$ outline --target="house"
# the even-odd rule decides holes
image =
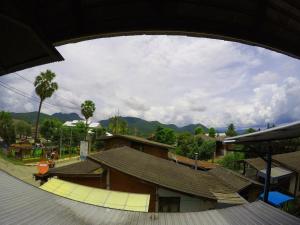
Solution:
[[[102,188],[106,188],[105,180],[101,179],[101,178],[105,172],[98,163],[95,162],[91,160],[84,160],[86,161],[82,161],[68,165],[60,167],[54,168],[49,169],[49,170],[43,177],[47,179],[52,177],[56,177],[62,180],[68,181],[74,183],[83,185],[91,187]]]
[[[272,159],[271,178],[271,185],[273,189],[277,189],[287,193],[293,194],[295,196],[300,196],[300,185],[299,181],[300,179],[299,175],[300,171],[300,151],[293,152],[273,155]],[[250,159],[244,159],[245,167],[245,172],[246,176],[253,177],[259,180],[263,181],[266,173],[265,168],[267,163],[261,158],[254,158]]]
[[[169,149],[175,148],[173,146],[153,141],[143,138],[135,136],[128,135],[124,135],[116,134],[118,135],[107,136],[103,136],[98,139],[98,140],[102,140],[104,144],[104,150],[106,150],[119,147],[127,146],[135,149],[161,158],[168,159],[168,153]]]
[[[212,175],[200,171],[196,171],[182,165],[179,165],[171,161],[148,154],[126,146],[104,151],[88,156],[89,159],[99,163],[106,172],[101,179],[105,179],[107,189],[117,191],[138,193],[145,194],[150,194],[150,199],[149,212],[183,212],[200,211],[217,208],[222,208],[239,204],[243,204],[247,202],[228,185],[221,180]]]
[[[175,154],[171,152],[169,152],[168,155],[169,159],[177,163],[187,166],[191,168],[195,168],[196,164],[197,166],[197,169],[204,170],[209,170],[217,167],[218,166],[217,164],[206,161],[190,159],[190,158]],[[197,162],[197,164],[195,163]]]
[[[236,172],[223,167],[216,167],[208,171],[208,173],[213,175],[220,179],[225,183],[231,187],[244,198],[249,202],[253,202],[256,201],[259,196],[259,195],[263,189],[263,184],[262,184],[255,180],[249,178]]]
[[[77,126],[75,125],[79,123],[84,123],[85,125],[86,121],[84,120],[75,120],[71,121],[67,121],[62,125],[64,126],[73,127]],[[93,128],[100,128],[101,126],[102,125],[98,122],[96,122],[88,121],[88,127],[92,129]]]

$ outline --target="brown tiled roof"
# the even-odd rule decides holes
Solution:
[[[103,136],[98,139],[103,140],[104,140],[116,138],[121,138],[136,142],[148,145],[156,146],[167,149],[174,148],[174,146],[157,142],[153,141],[140,137],[129,135],[125,135],[115,134],[117,135],[109,136]]]
[[[235,193],[233,189],[222,182],[214,176],[200,171],[196,171],[182,165],[177,164],[171,161],[153,156],[128,147],[121,147],[102,152],[89,156],[89,158],[109,167],[113,168],[127,174],[148,182],[156,184],[160,186],[181,192],[190,194],[197,196],[215,200],[217,197],[212,193],[223,193],[227,194],[231,193]]]
[[[293,171],[300,172],[300,151],[295,151],[297,152],[293,152],[281,154],[277,154],[272,156],[272,164],[276,166],[281,166]],[[243,160],[256,169],[259,170],[265,169],[265,162],[263,159],[259,158],[254,158],[250,159]]]
[[[179,163],[184,164],[190,166],[194,166],[195,164],[195,160],[182,156],[174,154],[174,153],[169,152],[168,155],[169,158]],[[207,170],[210,169],[216,168],[218,165],[214,163],[209,162],[200,160],[197,160],[197,167],[203,169]]]
[[[86,177],[90,177],[101,176],[101,175],[103,171],[99,163],[97,163],[91,160],[87,159],[87,160],[79,162],[64,166],[50,169],[48,173],[49,175],[56,176],[61,176],[70,177],[74,176],[79,177],[79,176]]]
[[[246,177],[236,172],[223,167],[218,167],[207,172],[215,176],[220,179],[225,183],[230,186],[237,192],[238,192],[249,186],[253,184],[255,185],[262,186],[262,184],[256,181]]]

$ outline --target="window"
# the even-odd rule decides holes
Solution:
[[[159,212],[179,212],[180,210],[180,197],[159,197]]]

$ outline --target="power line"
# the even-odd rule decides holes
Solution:
[[[29,96],[28,95],[28,94],[18,89],[8,85],[9,84],[3,83],[5,82],[0,81],[0,85],[5,88],[24,97],[28,98],[36,102],[40,102],[40,99],[35,97]],[[69,107],[65,106],[60,106],[49,103],[48,102],[44,102],[47,106],[61,108],[68,108],[73,110],[77,110],[78,108]]]
[[[34,82],[28,79],[16,72],[13,73],[15,74],[24,80],[33,85],[34,83]],[[59,96],[59,97],[68,101],[70,100],[68,99],[63,96]],[[75,109],[75,108],[70,107],[66,107],[66,108]],[[57,93],[56,95],[58,96]]]

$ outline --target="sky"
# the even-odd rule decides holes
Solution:
[[[192,123],[201,123],[210,127],[226,127],[230,122],[239,127],[249,127],[260,126],[270,123],[278,124],[300,120],[300,61],[272,51],[261,48],[228,41],[180,36],[152,36],[142,35],[99,39],[64,45],[56,48],[66,60],[28,69],[0,77],[0,81],[28,96],[36,97],[32,82],[40,72],[49,69],[56,73],[55,81],[59,83],[59,90],[43,105],[42,112],[50,114],[57,112],[75,112],[80,114],[80,106],[83,101],[88,99],[94,101],[96,105],[96,110],[93,120],[99,120],[108,118],[118,113],[123,116],[132,116],[142,118],[150,121],[155,120],[165,123],[171,123],[182,126]],[[24,112],[37,111],[38,102],[15,93],[0,86],[0,109],[15,112]]]

